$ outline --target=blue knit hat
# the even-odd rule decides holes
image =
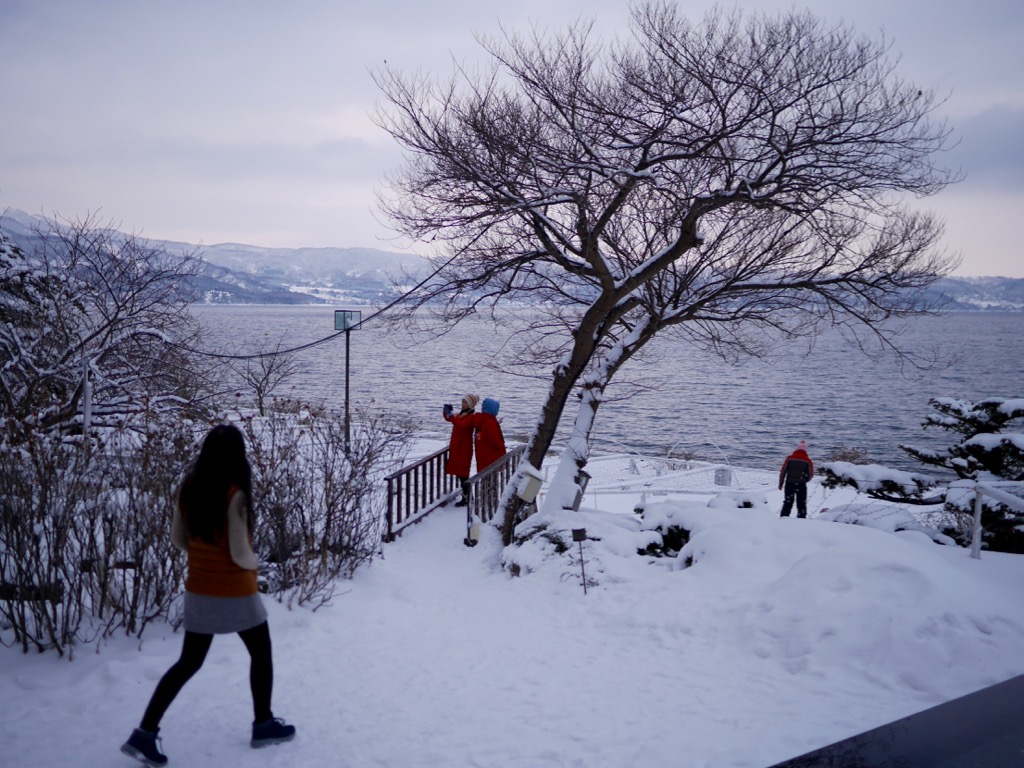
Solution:
[[[491,398],[484,398],[482,405],[482,412],[488,414],[495,416],[498,414],[500,405],[498,401]]]

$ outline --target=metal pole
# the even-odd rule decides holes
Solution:
[[[582,543],[587,538],[586,529],[584,528],[572,530],[572,536],[573,540],[579,542],[579,546],[581,570],[584,594],[587,594],[587,586],[585,572]]]
[[[579,548],[581,564],[581,573],[583,585],[584,594],[587,594],[587,587],[582,546],[582,539],[579,543]]]
[[[346,328],[345,333],[345,414],[344,418],[345,434],[345,451],[347,455],[350,451],[350,423],[349,400],[349,382],[350,360],[350,330]]]

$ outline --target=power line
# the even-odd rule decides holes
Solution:
[[[468,244],[459,250],[451,257],[416,285],[396,298],[384,307],[361,320],[346,331],[339,331],[323,338],[287,349],[269,352],[243,355],[234,355],[213,352],[191,348],[179,343],[169,342],[169,345],[190,353],[216,359],[243,360],[261,359],[299,352],[309,349],[333,340],[343,334],[360,328],[369,321],[386,312],[409,297],[437,275],[457,258],[483,235],[482,231]]]

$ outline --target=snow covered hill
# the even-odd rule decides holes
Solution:
[[[394,279],[402,282],[403,275],[423,276],[428,263],[419,255],[366,248],[267,248],[249,244],[227,243],[200,246],[180,242],[151,240],[154,246],[182,252],[197,251],[207,266],[195,283],[196,301],[204,303],[258,303],[275,304],[341,302],[359,304],[379,302],[388,295]],[[1003,277],[947,277],[939,280],[930,290],[934,299],[945,301],[947,310],[1024,311],[1024,279]],[[30,247],[38,239],[37,230],[48,228],[47,219],[13,209],[0,211],[0,230],[22,247]]]
[[[423,275],[427,261],[418,255],[365,248],[271,248],[235,243],[200,245],[174,241],[150,240],[153,247],[181,253],[196,253],[204,261],[204,268],[193,282],[196,303],[236,303],[297,304],[301,303],[344,302],[359,304],[379,302],[389,294],[393,279],[400,281],[404,275]],[[50,225],[46,218],[11,209],[0,212],[0,231],[25,250],[32,250]]]

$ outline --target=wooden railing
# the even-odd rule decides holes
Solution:
[[[474,516],[485,522],[491,521],[497,512],[501,496],[506,486],[514,474],[526,449],[526,444],[514,448],[481,472],[470,478],[470,500],[467,511],[468,520]]]
[[[444,470],[448,455],[448,448],[444,448],[386,477],[387,491],[387,529],[384,536],[384,541],[392,541],[407,526],[417,522],[443,503],[457,491],[457,477],[446,474]]]
[[[444,448],[386,477],[387,489],[387,529],[384,535],[384,541],[392,541],[408,526],[418,522],[434,510],[455,499],[461,492],[456,477],[446,474],[444,470],[449,450]],[[525,450],[525,444],[514,448],[503,457],[480,473],[470,478],[470,503],[466,512],[485,521],[492,519],[496,513],[499,501],[505,486],[514,473]]]

